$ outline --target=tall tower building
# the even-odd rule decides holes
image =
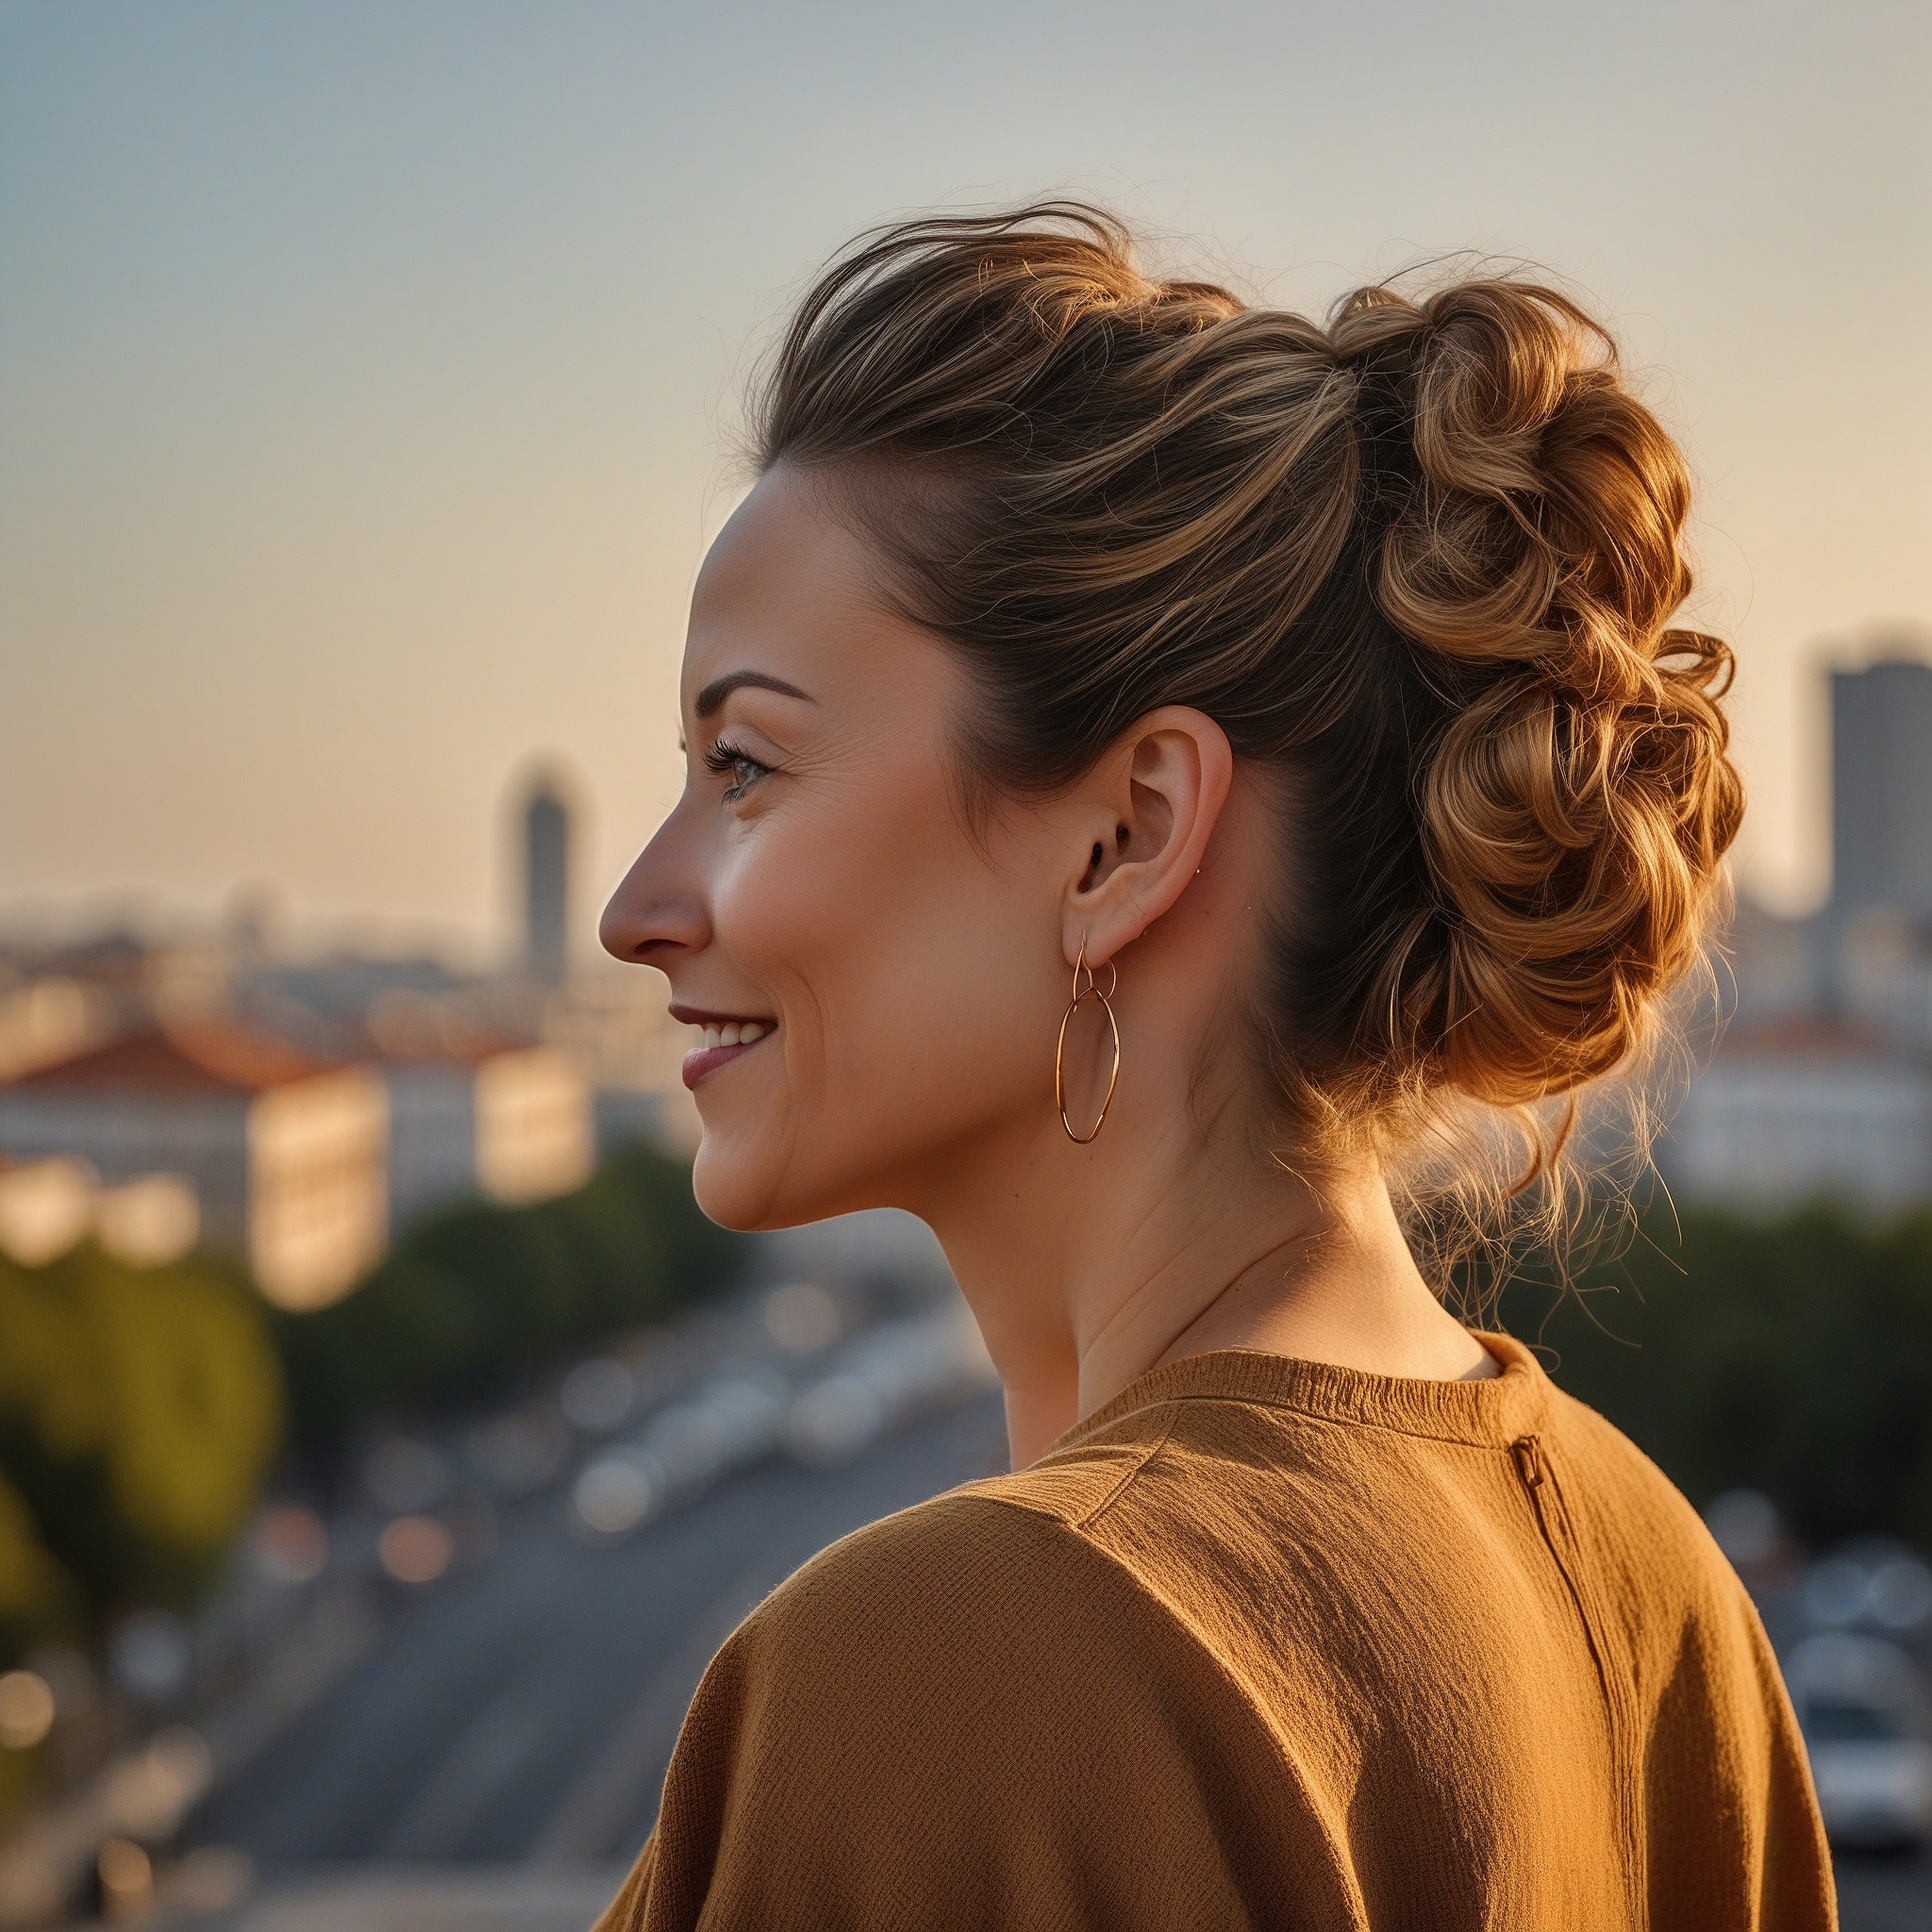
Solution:
[[[1868,908],[1896,909],[1917,924],[1932,924],[1932,666],[1913,661],[1889,661],[1832,675],[1833,914],[1838,923]]]
[[[532,784],[523,813],[525,908],[525,965],[532,977],[554,984],[564,978],[568,958],[570,817],[568,808],[552,778],[540,775]]]

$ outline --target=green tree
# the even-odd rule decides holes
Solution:
[[[74,1633],[81,1623],[80,1594],[72,1577],[46,1549],[32,1513],[19,1491],[0,1475],[0,1670],[14,1667],[35,1642]]]
[[[1770,1225],[1711,1213],[1685,1214],[1680,1231],[1668,1211],[1647,1212],[1622,1257],[1588,1272],[1570,1296],[1519,1282],[1505,1295],[1503,1319],[1509,1331],[1541,1346],[1556,1380],[1624,1428],[1701,1507],[1724,1489],[1748,1485],[1769,1492],[1806,1541],[1821,1545],[1861,1532],[1886,1532],[1932,1545],[1932,1212],[1921,1212],[1884,1229],[1868,1227],[1827,1208],[1810,1208]]]
[[[202,1261],[138,1272],[85,1243],[47,1267],[28,1270],[0,1259],[0,1468],[25,1502],[46,1552],[77,1582],[92,1616],[125,1600],[186,1605],[213,1575],[249,1511],[281,1439],[282,1380],[260,1305],[242,1281]]]
[[[325,1310],[277,1317],[275,1330],[290,1381],[297,1441],[325,1452],[373,1415],[428,1415],[493,1398],[562,1350],[653,1320],[732,1284],[741,1273],[748,1244],[705,1219],[691,1198],[689,1168],[642,1143],[614,1156],[584,1188],[557,1200],[520,1209],[473,1203],[449,1209],[409,1231],[353,1295]]]

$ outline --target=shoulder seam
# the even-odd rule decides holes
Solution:
[[[1167,1405],[1167,1417],[1158,1433],[1128,1469],[1124,1472],[1102,1498],[1079,1516],[1069,1520],[1069,1527],[1083,1531],[1098,1520],[1129,1488],[1165,1446],[1173,1431],[1179,1414],[1178,1403],[1171,1402]]]
[[[985,1491],[958,1495],[958,1501],[982,1503],[1044,1521],[1049,1532],[1065,1536],[1118,1580],[1126,1596],[1205,1664],[1266,1741],[1285,1772],[1299,1787],[1307,1787],[1300,1761],[1288,1736],[1270,1719],[1252,1687],[1227,1663],[1162,1593],[1152,1588],[1118,1555],[1081,1531],[1130,1487],[1133,1478],[1164,1444],[1178,1410],[1133,1471],[1116,1484],[1103,1503],[1074,1521],[1019,1500]]]

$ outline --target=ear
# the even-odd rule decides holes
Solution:
[[[1084,950],[1088,965],[1104,965],[1174,906],[1193,879],[1232,786],[1233,756],[1224,730],[1207,715],[1191,708],[1166,707],[1137,721],[1074,791],[1074,827],[1082,841],[1064,900],[1062,946],[1070,968]]]

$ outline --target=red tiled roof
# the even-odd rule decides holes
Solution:
[[[30,1073],[13,1084],[18,1088],[106,1090],[249,1094],[333,1070],[333,1064],[282,1041],[219,1019],[154,1026],[121,1037]]]

